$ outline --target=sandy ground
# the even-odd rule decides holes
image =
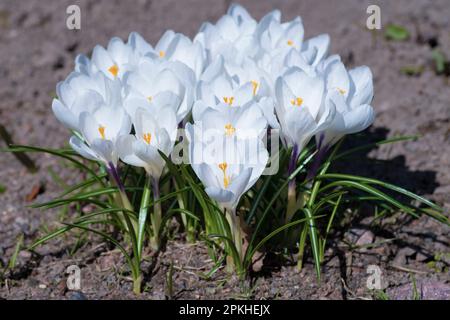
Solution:
[[[358,161],[354,160],[347,170],[382,178],[428,196],[448,209],[450,205],[450,94],[448,77],[434,73],[431,55],[434,46],[450,57],[450,5],[447,0],[383,1],[310,1],[288,0],[278,1],[241,1],[257,19],[275,7],[281,10],[286,20],[302,15],[307,37],[329,32],[332,40],[332,53],[339,53],[349,66],[369,65],[374,75],[376,121],[370,131],[372,139],[398,135],[420,135],[419,139],[373,150]],[[0,2],[0,123],[6,127],[17,144],[62,147],[70,134],[54,119],[50,106],[56,83],[65,78],[72,69],[74,56],[79,53],[88,54],[96,44],[106,45],[110,37],[117,36],[126,39],[130,31],[137,31],[153,44],[169,28],[193,36],[203,21],[215,21],[224,13],[230,2],[201,0],[71,1],[4,0]],[[311,262],[307,262],[301,274],[289,262],[281,267],[268,265],[261,274],[256,275],[246,290],[242,290],[220,270],[212,279],[202,279],[198,274],[211,268],[204,244],[188,245],[181,240],[170,241],[156,264],[148,266],[147,289],[142,298],[231,298],[242,296],[270,299],[280,298],[293,299],[348,299],[374,296],[365,287],[367,264],[381,264],[388,295],[392,298],[412,298],[412,279],[415,279],[422,298],[450,298],[450,277],[448,273],[449,230],[426,218],[413,221],[401,217],[381,227],[371,227],[362,216],[350,224],[350,231],[339,233],[327,255],[322,284],[316,283]],[[121,274],[123,263],[118,254],[94,239],[72,256],[68,253],[75,240],[70,238],[57,240],[38,249],[38,256],[22,251],[19,256],[18,267],[0,287],[0,298],[130,298],[130,284]],[[58,187],[50,177],[50,170],[57,172],[65,179],[75,178],[70,170],[61,169],[58,160],[44,155],[32,156],[40,167],[38,174],[30,174],[11,154],[0,154],[0,184],[8,189],[0,195],[0,266],[6,264],[13,251],[19,234],[25,234],[25,243],[29,243],[57,221],[57,212],[30,210],[26,198],[35,186],[44,184],[45,190],[35,201],[49,200],[59,192]],[[380,4],[383,24],[394,23],[405,26],[411,33],[409,40],[403,42],[385,41],[382,31],[371,32],[365,28],[367,5]],[[338,244],[343,238],[357,240],[368,236],[373,243],[396,237],[394,242],[361,252],[348,252]],[[73,263],[82,265],[84,286],[81,293],[66,291],[64,269]],[[82,9],[81,31],[72,31],[65,28],[66,6],[77,3]],[[167,292],[165,277],[171,260],[175,266],[173,292]],[[405,75],[400,70],[406,66],[423,66],[423,72],[416,76]]]

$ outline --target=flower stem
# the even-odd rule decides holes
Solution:
[[[140,275],[133,279],[133,291],[136,295],[140,295],[141,292],[142,276],[143,275],[139,274]]]
[[[110,175],[115,183],[119,190],[120,200],[119,205],[130,212],[124,213],[124,219],[125,225],[130,233],[134,233],[132,237],[137,238],[135,233],[137,229],[136,221],[132,221],[129,217],[129,213],[134,211],[134,209],[130,202],[126,193],[125,188],[121,180],[116,167],[111,161],[108,165],[107,170]]]
[[[128,235],[132,245],[134,255],[132,265],[129,266],[132,268],[133,280],[133,292],[137,295],[139,295],[141,291],[142,276],[140,268],[141,257],[139,243],[137,240],[138,236],[138,227],[135,220],[131,220],[129,214],[134,211],[134,209],[129,200],[127,195],[123,184],[121,180],[116,167],[113,163],[108,163],[107,170],[110,175],[118,188],[120,197],[118,199],[118,204],[127,211],[125,211],[123,213],[122,221],[128,233]]]
[[[243,254],[243,234],[240,219],[241,218],[237,215],[235,207],[231,209],[225,209],[225,214],[230,227],[231,235],[231,239],[233,242],[237,255],[238,256],[228,256],[227,259],[228,271],[231,271],[235,268],[239,276],[242,276],[243,272],[242,268],[244,255]]]
[[[159,178],[152,178],[152,182],[153,196],[154,203],[153,207],[154,209],[151,217],[152,223],[152,231],[153,229],[152,236],[150,242],[152,249],[156,251],[159,250],[160,242],[160,232],[162,217],[162,213],[161,204],[159,201],[160,197],[159,184]]]
[[[286,214],[285,219],[285,224],[289,223],[294,215],[297,208],[296,189],[296,182],[295,178],[291,180],[290,179],[288,186],[288,201]],[[293,173],[296,168],[297,161],[298,157],[298,148],[295,144],[292,150],[291,157],[289,162],[288,173],[289,176]]]

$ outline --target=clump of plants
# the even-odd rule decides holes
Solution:
[[[206,240],[210,247],[210,254],[218,266],[225,264],[228,271],[244,279],[266,247],[295,249],[301,267],[306,245],[310,246],[319,280],[328,234],[336,217],[352,203],[372,202],[381,215],[396,210],[418,217],[422,212],[448,225],[448,220],[437,205],[398,186],[372,179],[330,171],[333,161],[346,161],[350,166],[352,153],[374,145],[339,151],[343,136],[365,130],[374,122],[372,73],[367,66],[347,70],[338,55],[328,55],[330,40],[326,33],[306,40],[301,17],[284,23],[277,9],[256,22],[242,6],[232,4],[227,13],[216,24],[204,23],[193,40],[179,33],[168,30],[154,47],[136,33],[131,33],[126,43],[117,38],[112,38],[107,47],[95,46],[91,58],[80,54],[75,61],[75,70],[57,86],[52,108],[57,119],[71,131],[70,149],[51,149],[12,145],[11,152],[46,152],[64,158],[83,171],[84,180],[66,190],[55,200],[33,206],[45,209],[75,204],[80,213],[77,218],[35,242],[33,248],[74,228],[92,232],[103,237],[121,250],[128,263],[135,293],[141,292],[143,259],[159,251],[171,220],[177,218],[188,241]],[[414,206],[396,199],[393,192],[414,200]],[[81,213],[85,205],[95,208],[89,213]],[[395,138],[379,142],[383,144],[406,139]]]

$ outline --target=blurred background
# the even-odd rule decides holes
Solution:
[[[450,205],[450,94],[449,82],[450,34],[450,2],[446,0],[418,0],[372,1],[346,0],[337,1],[311,0],[248,0],[240,1],[257,20],[273,9],[281,9],[283,21],[301,15],[307,38],[323,33],[331,34],[331,53],[339,53],[349,68],[361,65],[368,65],[374,74],[375,94],[373,106],[377,114],[376,121],[370,131],[375,138],[399,135],[420,135],[419,139],[373,150],[367,156],[374,161],[357,164],[352,162],[348,167],[357,166],[368,175],[383,178],[432,198],[448,209]],[[70,133],[56,121],[50,108],[57,82],[63,80],[73,68],[75,56],[80,53],[89,54],[97,43],[105,47],[111,37],[117,36],[126,41],[130,31],[137,31],[154,46],[165,30],[170,29],[193,37],[204,20],[214,22],[225,13],[232,0],[137,0],[133,1],[55,0],[0,0],[0,125],[4,126],[0,147],[5,148],[8,134],[13,143],[59,148],[66,145]],[[32,236],[47,222],[55,219],[53,213],[27,209],[32,201],[50,200],[59,191],[53,173],[69,181],[76,178],[60,166],[59,160],[41,154],[30,156],[39,168],[37,174],[32,174],[13,155],[0,153],[0,257],[13,249],[19,233]],[[69,30],[66,26],[66,8],[74,3],[81,8],[81,30]],[[381,10],[382,30],[369,30],[366,26],[367,6],[377,4]],[[448,241],[448,234],[437,232],[444,242]]]

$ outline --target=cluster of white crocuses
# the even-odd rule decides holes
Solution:
[[[372,75],[368,67],[360,67],[347,71],[338,55],[328,56],[330,40],[328,35],[321,35],[308,39],[304,39],[304,28],[300,17],[282,23],[280,11],[274,10],[257,22],[241,5],[231,5],[227,13],[216,24],[204,23],[193,40],[181,34],[167,31],[154,48],[136,33],[131,33],[127,43],[114,37],[105,48],[96,45],[90,59],[82,55],[77,57],[75,69],[66,80],[57,85],[58,98],[53,101],[53,110],[57,118],[75,133],[69,141],[74,150],[86,158],[102,162],[114,173],[119,159],[128,164],[144,168],[156,184],[166,163],[158,152],[170,156],[177,138],[177,130],[186,124],[190,161],[195,172],[204,185],[207,194],[226,209],[235,210],[242,195],[258,180],[268,160],[268,153],[262,139],[269,128],[280,129],[284,146],[293,149],[294,159],[308,142],[315,136],[318,148],[325,150],[346,134],[358,132],[368,127],[374,121],[374,112],[370,105],[373,95]]]

